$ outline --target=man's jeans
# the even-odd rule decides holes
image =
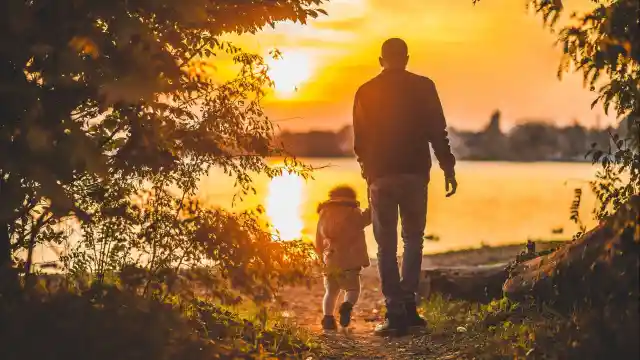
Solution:
[[[405,313],[405,303],[415,302],[421,268],[424,232],[426,223],[427,203],[427,187],[428,181],[423,176],[409,175],[395,175],[374,180],[370,187],[370,199],[372,211],[372,220],[375,239],[378,245],[378,268],[388,313],[400,315]],[[400,215],[404,248],[401,273],[399,273],[397,257],[398,239],[397,227],[398,223],[398,211]]]

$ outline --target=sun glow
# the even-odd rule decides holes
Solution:
[[[291,240],[298,239],[302,236],[302,232],[304,225],[301,213],[301,207],[303,203],[304,189],[304,182],[302,178],[295,174],[286,173],[271,180],[268,187],[268,195],[265,202],[266,210],[266,214],[269,218],[272,228],[278,232],[282,240]]]
[[[298,91],[301,85],[311,77],[312,73],[311,61],[308,55],[299,51],[283,51],[278,58],[268,57],[266,61],[268,68],[268,75],[274,82],[276,95],[282,98],[289,98],[294,96]]]

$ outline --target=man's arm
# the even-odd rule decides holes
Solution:
[[[455,167],[456,161],[454,155],[452,154],[448,136],[446,121],[441,103],[434,82],[428,79],[427,95],[429,107],[427,116],[429,116],[431,128],[429,132],[430,136],[429,140],[432,145],[435,155],[439,163],[440,167],[444,172],[447,178],[455,178]]]
[[[364,147],[364,131],[365,127],[364,120],[364,116],[361,102],[360,101],[359,91],[357,91],[354,99],[353,112],[354,152],[361,169],[362,178],[366,178],[364,168],[364,158],[366,157]]]

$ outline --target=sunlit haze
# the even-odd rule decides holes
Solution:
[[[298,88],[302,86],[312,75],[311,60],[309,56],[302,52],[284,50],[284,54],[281,58],[266,57],[266,61],[269,68],[268,73],[269,77],[274,81],[274,87],[277,97],[285,99],[291,98],[298,93]]]
[[[268,28],[254,36],[232,37],[234,41],[248,50],[263,54],[276,47],[282,51],[283,59],[267,61],[276,87],[265,103],[271,119],[298,118],[278,125],[295,130],[336,129],[350,123],[353,96],[358,86],[379,72],[378,57],[380,44],[388,37],[402,37],[408,42],[410,54],[409,70],[431,77],[437,85],[450,126],[464,129],[478,129],[484,126],[493,110],[501,109],[506,127],[530,119],[552,121],[558,124],[568,124],[576,120],[586,125],[595,125],[599,115],[601,127],[612,123],[613,118],[604,116],[600,109],[589,110],[595,95],[582,87],[582,76],[572,75],[560,82],[557,77],[557,69],[561,55],[560,48],[554,47],[555,35],[543,28],[541,18],[527,11],[524,1],[504,0],[484,0],[474,6],[471,0],[446,1],[442,0],[334,0],[322,6],[330,16],[322,16],[306,25],[282,23],[274,29]],[[567,23],[570,12],[586,10],[593,5],[589,0],[564,1],[567,10],[561,22]]]
[[[303,204],[304,188],[304,180],[295,174],[286,173],[270,180],[268,187],[268,195],[265,200],[266,210],[266,214],[273,228],[283,240],[301,239],[304,226],[301,216],[301,208]]]

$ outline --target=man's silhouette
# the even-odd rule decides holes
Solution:
[[[427,188],[431,166],[430,143],[445,175],[447,196],[453,195],[457,188],[454,171],[455,159],[451,152],[442,107],[433,81],[405,70],[408,60],[408,47],[402,39],[393,38],[383,42],[380,60],[383,70],[380,74],[360,87],[356,93],[353,112],[354,132],[354,149],[363,174],[369,185],[374,233],[378,248],[378,267],[387,309],[386,321],[375,328],[378,334],[405,333],[409,327],[426,326],[426,322],[416,312],[416,293],[419,281],[427,206]],[[401,220],[404,248],[401,275],[398,268],[397,255],[398,236],[397,232],[398,212]]]

